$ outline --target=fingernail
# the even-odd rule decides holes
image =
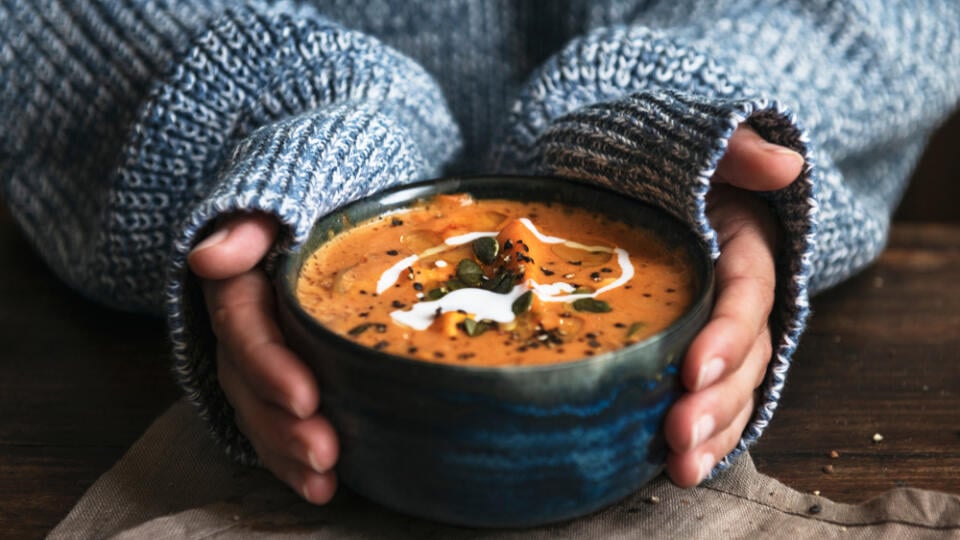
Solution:
[[[304,482],[301,488],[301,492],[304,499],[308,501],[312,501],[311,500],[309,489],[309,482]]]
[[[788,156],[798,164],[798,166],[802,166],[805,161],[804,157],[799,153],[791,149],[778,145],[770,143],[767,143],[766,147],[766,151],[779,156]]]
[[[311,409],[304,399],[291,398],[287,403],[286,408],[291,414],[300,419],[305,419],[313,415],[316,409]]]
[[[690,449],[696,448],[706,440],[713,433],[715,426],[715,421],[712,415],[705,414],[697,420],[693,427],[691,438]]]
[[[193,250],[194,252],[209,248],[222,242],[229,235],[229,230],[225,228],[220,228],[195,246]]]
[[[710,473],[714,467],[716,463],[714,456],[710,453],[706,453],[701,456],[700,462],[699,473],[699,477],[698,484],[704,480]]]
[[[307,451],[307,455],[310,467],[315,471],[319,473],[324,472],[320,467],[317,460],[315,454],[311,451]]]
[[[718,380],[723,373],[725,368],[725,361],[721,358],[717,357],[709,361],[701,367],[694,390],[698,391],[711,385]]]

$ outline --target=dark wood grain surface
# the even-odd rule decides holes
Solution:
[[[760,470],[799,490],[818,491],[833,500],[856,503],[897,485],[960,493],[960,225],[901,224],[894,228],[888,249],[874,267],[816,299],[810,328],[801,343],[777,417],[753,452]],[[167,372],[167,348],[162,321],[106,310],[76,295],[59,282],[30,250],[5,215],[0,214],[0,411],[0,537],[37,538],[53,527],[100,474],[106,471],[159,413],[179,396]],[[878,444],[871,439],[876,432],[884,437]]]

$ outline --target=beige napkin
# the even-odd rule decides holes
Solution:
[[[617,505],[581,519],[539,528],[511,530],[489,530],[452,527],[394,513],[342,489],[330,505],[318,508],[307,504],[264,471],[240,467],[228,462],[207,436],[206,428],[186,403],[180,401],[159,418],[121,460],[89,489],[61,524],[50,535],[51,539],[72,538],[298,538],[319,537],[327,539],[394,538],[493,539],[518,538],[626,539],[645,538],[719,539],[752,538],[937,539],[960,538],[960,496],[906,488],[896,489],[858,505],[842,504],[791,489],[758,472],[747,454],[730,469],[712,481],[694,489],[680,489],[661,477]]]

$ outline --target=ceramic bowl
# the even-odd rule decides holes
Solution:
[[[531,526],[564,520],[592,512],[628,496],[663,470],[667,450],[661,429],[666,412],[681,392],[678,371],[689,343],[706,322],[712,305],[714,285],[713,265],[702,242],[686,226],[663,211],[599,187],[575,181],[540,177],[476,177],[444,179],[396,188],[350,204],[320,219],[307,242],[283,261],[277,282],[281,325],[291,347],[315,370],[322,389],[321,411],[336,428],[342,446],[337,471],[341,484],[376,502],[400,512],[452,524],[485,527]],[[438,194],[468,192],[478,199],[495,198],[563,203],[601,212],[637,226],[654,230],[671,245],[686,247],[699,286],[690,309],[669,328],[647,339],[620,350],[580,360],[546,366],[500,367],[436,364],[391,355],[359,345],[324,328],[300,307],[293,290],[304,260],[325,241],[351,225]]]

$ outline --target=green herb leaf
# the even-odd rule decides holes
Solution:
[[[573,302],[573,308],[577,311],[585,312],[602,313],[610,312],[611,308],[607,302],[601,300],[597,300],[593,298],[582,298]]]
[[[483,275],[483,270],[477,263],[469,259],[463,259],[458,263],[456,273],[458,279],[465,284],[471,287],[476,287],[480,285]]]
[[[527,291],[515,300],[512,305],[512,311],[515,315],[519,315],[528,311],[531,309],[533,295],[533,291]]]
[[[590,294],[594,292],[592,288],[584,286],[580,286],[575,289],[570,293],[575,295],[579,294]]]
[[[445,284],[445,286],[449,291],[453,291],[467,287],[467,285],[457,278],[449,279]]]
[[[473,241],[472,245],[474,253],[481,262],[485,264],[490,264],[495,261],[499,251],[499,245],[497,241],[494,237],[480,237]]]
[[[628,339],[633,337],[647,326],[647,323],[641,322],[635,322],[628,328],[626,336]]]
[[[373,323],[363,323],[353,328],[348,331],[348,335],[356,337],[358,336],[373,326]]]

